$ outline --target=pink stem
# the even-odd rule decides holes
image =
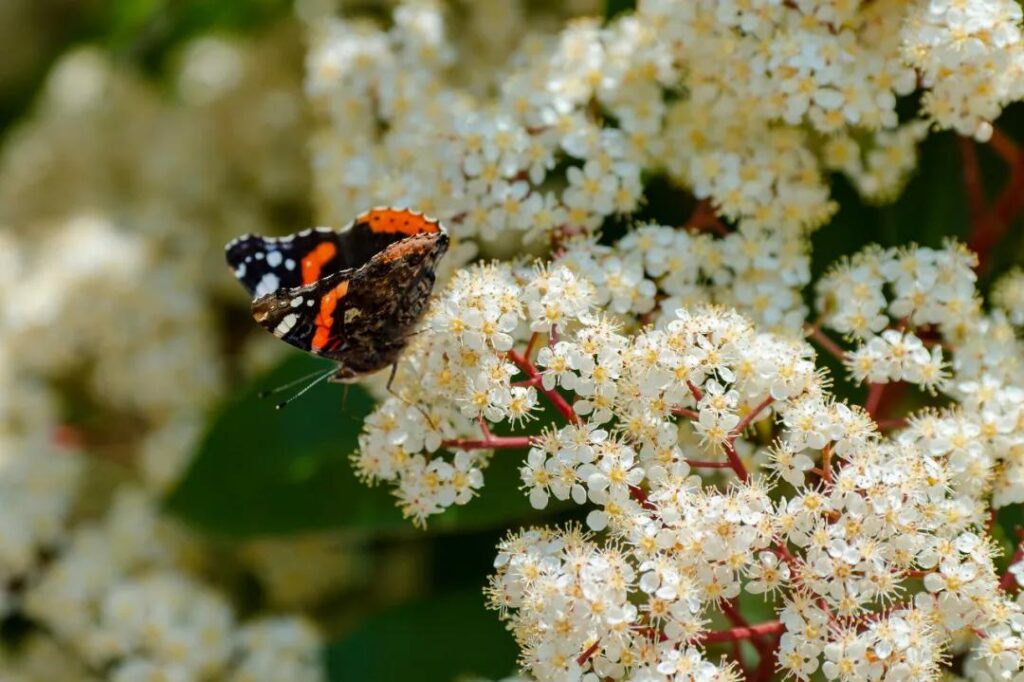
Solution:
[[[807,334],[824,350],[841,362],[846,362],[846,352],[835,342],[822,331],[818,325],[813,325],[807,329]]]
[[[580,420],[578,416],[574,411],[572,407],[557,391],[544,388],[540,380],[541,376],[534,365],[525,357],[513,349],[508,351],[507,356],[531,379],[537,379],[537,388],[570,423],[575,424],[579,424]]]
[[[736,437],[742,434],[748,425],[752,422],[755,417],[770,406],[774,402],[774,398],[769,395],[753,409],[745,415],[732,431],[731,434],[730,442],[734,441]]]
[[[531,447],[535,442],[535,436],[491,436],[487,438],[477,440],[465,439],[456,439],[443,441],[441,446],[445,448],[465,450],[484,449],[523,449]]]
[[[864,406],[865,409],[873,419],[877,416],[879,406],[886,388],[888,384],[880,383],[871,383],[868,394]]]

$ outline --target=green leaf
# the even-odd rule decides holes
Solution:
[[[255,382],[217,415],[182,481],[166,501],[170,511],[206,531],[230,536],[256,536],[343,527],[375,529],[407,527],[396,508],[392,497],[382,490],[369,488],[356,479],[347,456],[356,450],[361,424],[374,405],[369,395],[359,386],[343,387],[322,382],[284,410],[274,410],[275,398],[260,399],[258,391],[286,383],[328,365],[309,357],[295,355]]]
[[[854,189],[840,175],[833,176],[833,197],[841,208],[830,222],[811,235],[814,281],[843,255],[851,255],[873,243],[887,247],[915,243],[925,246],[938,247],[946,237],[966,239],[969,222],[963,181],[962,164],[955,134],[939,133],[931,136],[920,146],[918,166],[901,195],[894,203],[875,206],[864,203]]]
[[[499,621],[497,613],[485,608],[483,595],[478,591],[464,591],[406,604],[364,621],[357,630],[329,646],[326,652],[328,675],[330,681],[373,680],[382,682],[412,680],[419,682],[449,682],[458,678],[482,677],[496,679],[514,673],[517,650],[512,636]]]
[[[604,19],[609,20],[620,14],[635,10],[636,4],[635,0],[605,0]]]
[[[348,456],[356,451],[363,421],[373,408],[372,398],[360,385],[344,386],[321,383],[281,412],[274,409],[274,399],[260,399],[258,391],[283,384],[328,365],[309,357],[295,355],[249,387],[217,415],[183,479],[166,501],[170,511],[197,527],[217,535],[245,538],[329,529],[359,530],[369,532],[412,532],[412,523],[402,518],[387,484],[371,488],[355,479]],[[427,522],[430,531],[462,531],[510,525],[538,517],[520,488],[519,471],[525,452],[497,451],[485,472],[485,485],[477,498],[462,506],[456,506]],[[555,504],[547,513],[565,508]]]

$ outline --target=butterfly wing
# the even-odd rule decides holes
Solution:
[[[288,343],[308,352],[322,354],[329,340],[343,334],[345,299],[355,271],[347,269],[322,277],[307,285],[276,289],[255,299],[252,304],[253,317],[261,326]]]
[[[284,237],[266,237],[255,235],[244,235],[233,240],[226,246],[226,260],[237,278],[251,295],[257,298],[281,288],[289,289],[310,284],[324,276],[342,270],[343,262],[339,255],[343,246],[340,233],[326,228],[315,228]]]
[[[263,327],[285,341],[303,350],[336,360],[341,364],[338,375],[342,379],[355,378],[393,363],[407,343],[408,337],[425,310],[434,284],[434,272],[437,262],[447,249],[448,236],[442,231],[418,234],[391,243],[358,268],[347,268],[323,277],[310,284],[287,289],[278,289],[257,298],[252,305],[254,319]]]
[[[416,212],[402,209],[378,208],[361,214],[341,231],[320,227],[284,237],[267,237],[245,234],[226,245],[226,260],[237,278],[255,299],[277,290],[308,286],[320,279],[346,269],[359,268],[390,245],[416,234],[435,234],[442,231],[438,223]]]

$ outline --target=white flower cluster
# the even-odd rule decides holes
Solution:
[[[491,242],[510,230],[530,238],[547,237],[567,224],[592,231],[609,215],[635,211],[642,189],[636,149],[622,130],[602,126],[585,113],[598,86],[594,77],[604,57],[603,36],[595,22],[582,23],[546,49],[550,62],[524,68],[506,80],[497,105],[480,102],[447,81],[446,73],[456,60],[438,6],[431,3],[406,3],[395,10],[393,27],[385,31],[360,22],[322,20],[315,22],[308,62],[307,92],[325,120],[314,146],[314,163],[322,220],[335,223],[365,207],[382,203],[414,206],[444,220],[457,238],[476,237]],[[554,182],[547,182],[557,163],[570,164]],[[552,78],[550,92],[536,85]],[[437,141],[438,147],[423,146],[424,139]]]
[[[799,331],[807,314],[800,290],[810,281],[809,258],[802,241],[784,239],[781,235],[767,231],[736,231],[717,239],[706,233],[686,231],[660,225],[644,225],[636,228],[612,246],[603,246],[590,239],[568,240],[558,260],[593,282],[597,292],[596,303],[613,314],[634,316],[643,321],[656,321],[664,316],[671,317],[679,307],[713,303],[737,309],[768,329]]]
[[[942,330],[952,342],[959,342],[979,314],[980,302],[974,291],[976,258],[959,244],[950,243],[940,249],[913,247],[886,250],[869,249],[838,265],[817,283],[817,305],[823,325],[863,342],[844,359],[851,374],[858,381],[876,383],[905,381],[931,389],[943,387],[948,375],[941,344],[933,337],[920,337],[929,330]]]
[[[976,2],[959,2],[947,0],[922,0],[911,5],[902,33],[907,61],[917,69],[927,90],[923,103],[924,112],[939,126],[956,130],[960,134],[987,141],[992,133],[991,123],[1007,104],[1024,97],[1024,40],[1021,33],[1022,8],[1015,0],[984,0]]]
[[[181,682],[224,679],[255,681],[289,679],[312,682],[322,679],[319,660],[319,637],[309,623],[295,616],[238,624],[232,606],[219,593],[181,571],[190,550],[187,539],[158,519],[153,504],[141,490],[122,489],[107,516],[100,523],[79,525],[68,543],[27,590],[24,599],[24,614],[45,626],[48,633],[93,669],[111,669],[110,679],[120,682],[149,681],[163,675]]]
[[[834,212],[826,175],[840,171],[871,201],[893,200],[916,164],[916,147],[932,123],[984,138],[1003,106],[1020,98],[1021,11],[1013,0],[961,3],[938,0],[855,2],[822,1],[721,3],[716,0],[648,0],[605,24],[591,19],[570,20],[558,34],[538,31],[512,9],[503,10],[494,44],[483,48],[440,2],[405,2],[395,9],[389,25],[309,14],[312,47],[307,58],[307,90],[321,122],[313,153],[321,222],[341,224],[365,206],[386,203],[413,205],[444,220],[458,237],[470,237],[491,253],[508,253],[509,242],[597,230],[610,215],[633,213],[641,203],[643,175],[664,174],[737,224],[746,240],[783,242],[783,251],[801,250],[786,243],[826,222]],[[926,89],[922,117],[899,122],[896,99],[911,93],[920,85]],[[495,3],[476,3],[466,24],[496,12]],[[515,26],[525,33],[517,50],[509,50]],[[475,248],[466,244],[451,261],[469,258]]]
[[[82,454],[70,444],[63,445],[55,441],[60,437],[56,432],[17,434],[4,429],[0,441],[0,498],[3,502],[3,512],[0,516],[0,587],[0,619],[20,608],[21,590],[9,587],[30,585],[41,569],[44,557],[56,550],[66,539],[69,520],[84,468]],[[40,405],[30,397],[22,395],[19,399],[28,398],[33,408]]]
[[[300,202],[306,175],[301,155],[298,75],[280,71],[280,56],[296,44],[276,36],[255,47],[208,37],[188,47],[176,78],[180,102],[164,96],[95,49],[80,49],[62,57],[49,77],[32,116],[8,136],[0,153],[0,284],[6,297],[0,317],[0,618],[26,625],[19,641],[0,640],[0,678],[5,680],[230,681],[322,680],[319,633],[302,616],[268,615],[245,621],[195,559],[201,546],[158,516],[160,493],[175,482],[192,451],[209,405],[223,391],[224,358],[213,315],[216,291],[234,284],[219,264],[223,240],[245,228],[271,230],[280,206]]]
[[[552,498],[589,506],[584,529],[535,529],[512,535],[501,546],[489,592],[492,604],[508,619],[522,649],[522,667],[537,679],[739,679],[736,667],[710,660],[703,645],[729,640],[729,630],[712,630],[712,622],[738,616],[737,601],[746,595],[775,595],[777,620],[755,625],[751,641],[787,675],[804,680],[819,671],[837,680],[936,679],[964,627],[976,633],[972,651],[1012,650],[998,662],[1006,672],[1024,667],[1020,641],[1011,648],[1003,631],[1024,622],[1021,608],[1001,591],[986,526],[989,506],[1020,501],[1024,392],[1013,371],[990,369],[943,353],[941,345],[974,344],[982,319],[969,255],[960,247],[871,251],[837,267],[818,289],[825,323],[867,343],[848,354],[851,368],[871,351],[881,355],[885,373],[865,375],[873,382],[900,381],[944,389],[956,406],[920,412],[885,436],[870,411],[835,400],[807,341],[760,331],[747,318],[722,308],[695,305],[661,316],[657,325],[625,329],[604,311],[636,315],[653,306],[617,301],[613,283],[590,284],[580,264],[622,255],[590,246],[543,267],[488,265],[463,269],[440,295],[396,378],[396,391],[367,422],[355,463],[365,478],[394,482],[401,507],[418,522],[470,497],[483,483],[464,472],[512,449],[528,450],[520,473],[532,506],[543,509]],[[629,236],[626,243],[663,238],[663,249],[650,248],[653,265],[635,259],[638,278],[683,255],[691,240],[665,238],[667,228],[647,227]],[[541,403],[553,406],[555,416],[525,437],[493,435],[502,421],[514,426],[540,414]],[[470,482],[462,500],[455,495],[457,480]],[[1021,355],[1011,333],[1006,354]]]
[[[386,481],[397,484],[396,492],[405,513],[420,522],[454,504],[466,504],[482,484],[487,457],[466,451],[458,453],[451,462],[439,457],[427,458],[448,440],[479,433],[478,424],[508,420],[514,424],[531,418],[538,404],[536,380],[526,385],[513,385],[512,378],[520,370],[506,353],[532,324],[548,329],[566,325],[588,314],[594,293],[565,267],[537,271],[524,287],[509,265],[495,265],[459,271],[443,296],[434,304],[423,333],[419,334],[401,366],[397,383],[404,397],[387,399],[367,420],[354,463],[361,476],[371,482]],[[421,402],[421,410],[408,409],[408,402]]]
[[[993,304],[1003,311],[1009,321],[1015,326],[1020,327],[1024,326],[1024,270],[1015,268],[995,282],[991,295]]]

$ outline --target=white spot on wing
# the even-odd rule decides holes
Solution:
[[[244,262],[235,269],[234,273],[236,277],[241,278],[245,276],[246,272],[246,266]]]
[[[290,271],[294,270],[295,266],[295,261],[290,258],[285,261],[285,265],[286,269]]]
[[[261,279],[256,288],[254,293],[256,297],[262,296],[277,290],[280,285],[280,279],[273,273],[267,273]]]
[[[282,263],[283,257],[280,251],[272,251],[267,254],[266,259],[267,264],[272,267],[276,267]]]
[[[297,307],[301,305],[303,300],[301,296],[298,296],[292,299],[291,298],[290,305],[292,308]]]
[[[289,314],[284,317],[274,330],[274,334],[278,336],[283,336],[289,332],[294,326],[298,318],[296,314]]]

